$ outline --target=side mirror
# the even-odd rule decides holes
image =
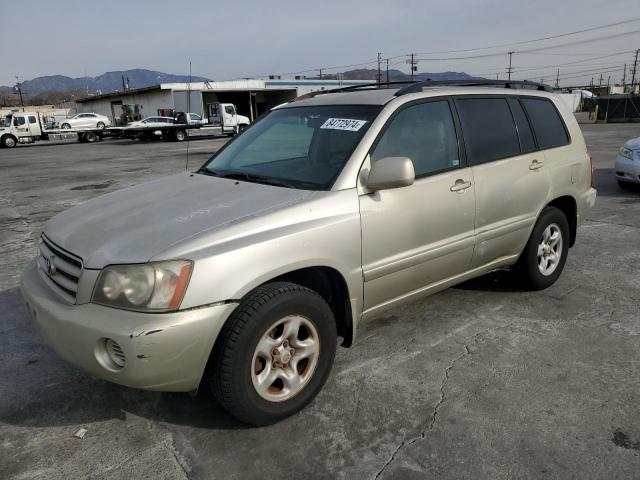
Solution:
[[[415,179],[415,173],[412,161],[407,157],[385,157],[373,163],[366,183],[367,188],[373,191],[405,187],[413,184]]]

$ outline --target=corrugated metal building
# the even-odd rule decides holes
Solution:
[[[76,100],[79,112],[93,112],[110,117],[115,124],[120,123],[124,113],[134,118],[161,115],[168,115],[172,112],[193,112],[205,117],[211,116],[212,104],[216,102],[234,103],[239,113],[253,120],[266,111],[280,104],[290,101],[296,97],[314,91],[331,89],[355,85],[371,83],[372,81],[299,79],[290,80],[278,79],[221,81],[217,82],[170,83],[118,92],[92,96]]]

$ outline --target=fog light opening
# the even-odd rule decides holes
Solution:
[[[122,348],[115,340],[108,338],[104,338],[98,342],[96,350],[96,356],[100,364],[105,368],[112,371],[118,371],[123,369],[126,363],[126,357]]]

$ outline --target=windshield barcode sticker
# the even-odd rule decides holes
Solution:
[[[330,129],[352,131],[357,131],[368,121],[362,120],[349,119],[333,118],[328,118],[320,128],[323,129]]]

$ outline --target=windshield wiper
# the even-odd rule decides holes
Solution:
[[[222,171],[214,171],[204,168],[199,172],[205,174],[223,178],[247,181],[249,182],[266,184],[275,186],[279,186],[289,188],[297,188],[293,183],[278,179],[262,175],[244,172]]]

